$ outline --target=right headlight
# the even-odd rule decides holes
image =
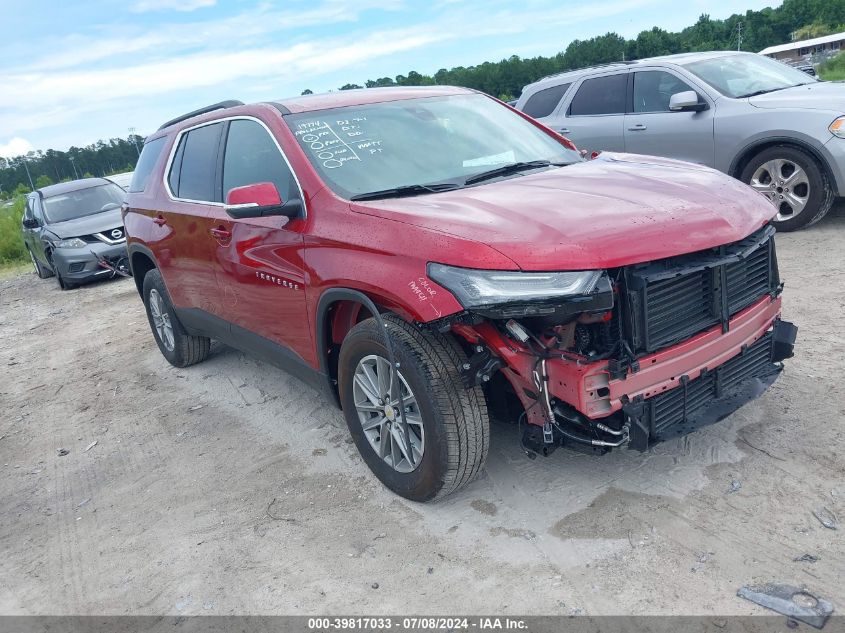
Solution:
[[[828,128],[831,133],[839,138],[845,138],[845,116],[840,116],[831,123]]]
[[[481,308],[506,303],[543,302],[553,300],[587,296],[593,293],[605,273],[601,270],[554,272],[530,272],[483,270],[460,268],[434,263],[428,263],[428,276],[434,281],[451,292],[465,309]]]

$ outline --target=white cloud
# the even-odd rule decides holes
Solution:
[[[13,137],[8,143],[0,144],[0,157],[9,158],[24,155],[28,152],[34,149],[33,145],[25,139],[20,137]]]
[[[403,0],[360,0],[351,6],[344,0],[325,0],[299,11],[260,6],[229,17],[183,24],[166,23],[147,29],[131,25],[121,38],[73,35],[42,48],[44,57],[26,66],[7,66],[0,71],[0,138],[16,135],[30,136],[48,128],[68,144],[85,144],[99,137],[122,132],[128,118],[141,127],[152,123],[148,118],[177,114],[192,91],[227,98],[265,99],[283,96],[289,86],[319,87],[330,76],[352,72],[347,80],[360,83],[365,79],[384,75],[384,65],[402,53],[431,50],[433,46],[485,37],[502,40],[507,54],[510,35],[533,32],[538,26],[569,31],[575,23],[614,16],[658,0],[616,0],[577,7],[547,8],[528,0],[520,11],[513,9],[512,0],[488,0],[481,14],[477,6],[451,5],[431,19],[406,28],[364,28],[362,14],[366,10],[394,10],[403,7]],[[319,37],[319,29],[301,27],[361,21],[361,29],[330,37]],[[434,69],[419,64],[414,70],[431,73]],[[162,5],[173,0],[139,0]],[[90,138],[90,130],[102,127],[103,131]],[[236,48],[227,44],[234,40],[240,43]],[[472,23],[472,34],[467,34],[467,25]]]
[[[130,7],[131,12],[140,13],[153,11],[172,10],[182,12],[190,12],[200,8],[210,7],[216,5],[216,0],[140,0]]]
[[[171,56],[186,51],[219,46],[222,41],[256,42],[260,38],[289,31],[302,31],[308,27],[357,22],[362,12],[373,9],[395,11],[403,7],[402,0],[359,0],[352,6],[346,6],[345,0],[326,0],[318,6],[296,10],[276,10],[264,5],[228,17],[184,23],[160,23],[147,31],[130,24],[110,28],[107,32],[122,31],[121,37],[93,37],[89,34],[73,34],[52,42],[52,49],[29,65],[30,70],[52,70],[103,61],[115,62],[124,57],[135,61],[143,53]],[[167,2],[172,0],[141,0],[152,3]]]

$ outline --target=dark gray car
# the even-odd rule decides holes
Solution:
[[[126,243],[120,208],[126,193],[116,184],[102,178],[91,178],[43,187],[28,195],[22,223],[23,239],[39,278],[56,276],[62,289],[68,289],[85,282],[101,277],[113,276],[116,271],[127,268]]]
[[[732,52],[703,52],[660,57],[579,70],[548,77],[525,87],[516,107],[571,139],[582,149],[612,151],[663,156],[706,165],[742,180],[770,199],[778,211],[774,221],[779,230],[795,230],[820,220],[830,209],[835,196],[845,196],[845,84],[819,81],[799,70],[757,54]]]

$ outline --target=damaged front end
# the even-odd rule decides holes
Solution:
[[[540,273],[479,271],[429,264],[429,277],[455,295],[466,311],[432,324],[444,331],[450,330],[467,341],[473,351],[461,372],[466,386],[487,385],[491,401],[500,400],[503,389],[520,404],[506,417],[518,416],[526,449],[546,455],[563,443],[601,453],[622,446],[645,451],[651,444],[687,433],[725,417],[770,386],[782,368],[781,361],[792,356],[797,327],[780,319],[782,285],[779,279],[772,228],[765,227],[743,240],[710,250],[611,270]]]

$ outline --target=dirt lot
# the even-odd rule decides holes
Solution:
[[[521,452],[513,426],[494,427],[490,459],[480,480],[438,505],[416,505],[391,495],[372,478],[351,444],[341,413],[291,376],[218,344],[208,362],[182,371],[169,367],[156,348],[132,281],[118,279],[60,293],[55,282],[26,274],[0,280],[0,589],[0,614],[303,614],[307,613],[740,614],[764,612],[734,594],[745,582],[772,581],[804,585],[845,610],[845,371],[845,212],[840,211],[811,230],[778,236],[782,274],[787,282],[785,317],[800,325],[799,346],[784,375],[767,394],[718,425],[643,454],[620,452],[597,458],[560,450],[547,459],[528,460]],[[839,530],[825,529],[811,512],[824,505],[841,519]],[[793,561],[803,553],[820,557],[817,563]]]

